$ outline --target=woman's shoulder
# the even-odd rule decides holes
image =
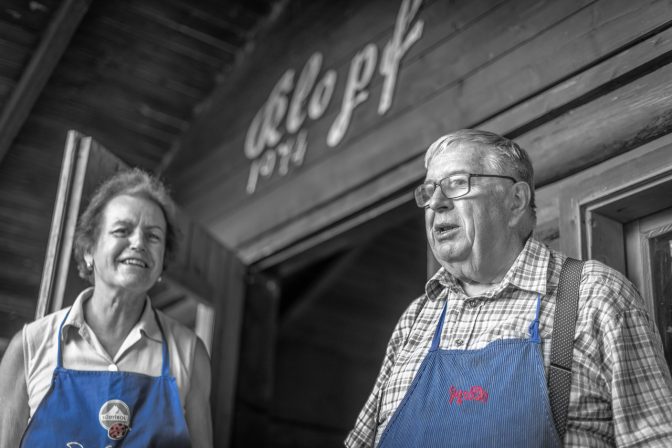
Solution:
[[[156,314],[162,329],[167,337],[170,336],[178,340],[185,341],[195,341],[196,335],[193,330],[189,328],[176,319],[160,310],[155,309]]]
[[[197,336],[195,332],[174,318],[159,310],[155,309],[156,315],[162,329],[170,351],[174,361],[182,365],[188,372],[190,369],[196,348]]]
[[[24,343],[35,344],[44,343],[46,339],[51,339],[45,336],[51,335],[55,335],[64,319],[69,308],[65,308],[47,315],[32,322],[25,324],[23,328],[23,337]]]

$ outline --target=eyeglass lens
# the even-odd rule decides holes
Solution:
[[[433,182],[427,182],[421,185],[416,189],[415,194],[416,202],[418,206],[423,207],[427,205],[435,193],[437,186],[440,187],[443,194],[447,198],[455,198],[464,195],[469,191],[470,183],[470,179],[469,175],[463,174],[457,174],[440,180],[438,185]]]

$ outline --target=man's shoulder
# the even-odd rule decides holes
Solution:
[[[620,314],[626,311],[638,309],[645,310],[645,304],[638,290],[626,276],[617,270],[597,260],[586,260],[582,272],[580,290],[580,294],[586,305],[599,307],[604,311],[609,311],[616,314]]]

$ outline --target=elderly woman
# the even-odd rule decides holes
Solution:
[[[0,446],[40,446],[95,448],[113,446],[152,447],[204,447],[213,445],[209,403],[210,377],[209,359],[203,344],[192,331],[152,307],[147,292],[161,277],[166,261],[175,250],[175,206],[160,181],[139,169],[117,173],[98,189],[79,221],[75,237],[75,256],[81,276],[94,285],[79,294],[72,306],[54,313],[27,325],[12,339],[0,366]]]

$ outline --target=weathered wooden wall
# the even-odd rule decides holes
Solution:
[[[422,22],[422,34],[402,57],[391,107],[383,116],[377,113],[384,77],[376,71],[365,89],[369,97],[355,108],[344,140],[334,147],[326,145],[326,135],[339,112],[352,59],[370,42],[378,48],[378,71],[383,45],[392,37],[401,2],[380,1],[335,3],[315,2],[292,11],[239,68],[234,88],[215,94],[209,108],[182,141],[182,158],[176,159],[169,172],[175,182],[181,204],[251,263],[357,212],[398,191],[404,191],[423,176],[422,154],[427,145],[441,134],[462,127],[481,127],[517,137],[533,156],[538,188],[630,149],[669,130],[670,99],[669,76],[669,22],[672,17],[672,4],[661,1],[590,0],[554,1],[425,1],[409,26]],[[334,94],[323,116],[316,120],[306,119],[307,148],[303,165],[259,181],[253,194],[246,193],[250,164],[243,151],[248,128],[285,70],[294,69],[297,77],[313,52],[325,55],[318,79],[330,68],[338,74]],[[282,122],[277,129],[287,136]]]
[[[252,360],[240,353],[250,372],[264,371],[263,390],[255,390],[252,382],[243,385],[237,443],[245,444],[246,427],[260,430],[255,434],[264,440],[274,437],[278,446],[337,446],[371,386],[383,354],[383,347],[401,308],[413,298],[411,285],[422,286],[413,269],[425,269],[424,233],[416,229],[410,247],[401,232],[371,231],[371,240],[348,246],[352,258],[331,267],[328,289],[300,294],[297,310],[283,325],[282,307],[296,299],[287,266],[323,243],[335,246],[334,240],[367,221],[385,220],[388,210],[407,207],[412,201],[411,188],[424,177],[423,158],[425,148],[441,134],[465,127],[480,127],[513,137],[529,152],[535,164],[538,212],[537,236],[556,249],[560,246],[559,194],[589,170],[671,132],[672,106],[672,1],[582,0],[550,1],[528,0],[426,0],[404,28],[395,23],[400,12],[413,1],[330,1],[296,2],[231,74],[231,87],[216,91],[204,112],[180,141],[181,149],[167,171],[181,204],[248,263],[274,277],[279,289],[271,300],[261,292],[258,305],[273,315],[270,324],[262,319],[245,327],[267,338],[268,350]],[[301,164],[289,163],[283,175],[277,165],[248,192],[251,161],[245,155],[247,133],[274,90],[285,88],[284,105],[267,115],[279,137],[263,154],[306,132],[306,152]],[[323,116],[306,118],[299,130],[288,126],[287,116],[301,72],[315,52],[323,56],[317,82],[335,74],[335,89]],[[375,45],[376,62],[370,78],[359,87],[362,102],[355,107],[342,142],[329,146],[328,133],[342,110],[349,75],[366,79],[366,68],[351,71],[351,62],[361,57]],[[381,115],[378,111],[386,80],[380,68],[385,46],[400,28],[402,41],[410,39],[408,30],[422,25],[422,32],[401,57],[390,109]],[[380,274],[403,283],[390,303],[375,296],[366,281]],[[295,70],[292,82],[283,87],[277,83],[288,70]],[[371,330],[371,322],[359,316],[380,316]],[[374,286],[385,285],[385,279],[372,282]]]

